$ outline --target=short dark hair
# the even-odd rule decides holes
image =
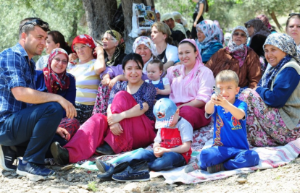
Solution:
[[[129,60],[133,60],[134,61],[138,64],[142,64],[140,65],[143,67],[141,67],[138,65],[139,70],[140,69],[143,69],[144,65],[144,63],[141,56],[139,54],[133,53],[129,53],[131,54],[126,55],[123,60],[122,63],[122,69],[125,70],[125,67]]]
[[[296,18],[300,19],[300,13],[291,13],[290,12],[289,17],[287,20],[286,24],[286,28],[287,30],[290,20],[290,19],[295,18]]]
[[[30,31],[34,30],[34,28],[36,25],[42,28],[45,32],[50,31],[48,23],[43,21],[42,19],[35,17],[29,17],[31,18],[26,18],[21,21],[19,25],[19,39],[22,33],[24,33],[28,34]]]
[[[65,39],[63,35],[58,31],[49,31],[48,34],[49,36],[50,34],[55,44],[59,43],[60,44],[60,48],[65,49],[63,50],[67,51],[68,54],[72,53],[71,47],[66,43],[68,42],[65,42]]]
[[[163,70],[163,63],[158,59],[154,59],[150,61],[148,65],[151,64],[159,64],[159,68],[162,72]]]

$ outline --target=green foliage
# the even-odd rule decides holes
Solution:
[[[65,0],[13,0],[15,1],[7,0],[1,0],[0,13],[1,22],[0,25],[0,30],[1,34],[0,39],[1,44],[0,47],[0,52],[4,49],[12,46],[16,44],[18,40],[18,30],[19,22],[23,19],[29,17],[39,17],[49,23],[51,30],[57,30],[61,32],[65,37],[67,42],[71,36],[74,36],[73,31],[73,22],[77,23],[77,28],[75,33],[79,34],[83,33],[87,33],[87,27],[81,25],[80,19],[84,16],[84,11],[81,0],[63,1]]]
[[[88,190],[90,190],[94,192],[96,192],[98,190],[96,184],[96,182],[92,181],[93,182],[89,182],[88,185]]]

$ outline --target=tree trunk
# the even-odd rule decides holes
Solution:
[[[142,3],[147,6],[154,6],[154,0],[122,0],[122,8],[124,16],[124,27],[125,25],[124,39],[126,44],[126,48],[125,52],[127,53],[131,53],[132,51],[132,45],[135,39],[135,38],[130,37],[127,35],[131,32],[132,26],[132,7],[133,3]]]
[[[268,13],[271,15],[271,16],[273,20],[276,24],[278,29],[282,31],[282,28],[278,21],[274,11]]]
[[[109,24],[111,21],[117,9],[117,1],[115,0],[83,0],[83,6],[85,10],[89,33],[94,39],[99,41],[104,33],[109,29],[110,29]]]

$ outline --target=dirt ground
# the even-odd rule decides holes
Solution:
[[[230,177],[225,179],[195,184],[182,184],[178,183],[174,184],[167,184],[164,182],[164,178],[154,178],[146,182],[130,182],[122,183],[113,181],[101,182],[97,179],[97,172],[92,172],[80,169],[71,168],[68,170],[61,170],[62,167],[55,166],[51,167],[56,171],[56,175],[46,180],[34,182],[29,180],[25,177],[20,176],[13,172],[1,171],[0,176],[0,193],[16,193],[20,192],[36,193],[40,192],[53,193],[76,193],[99,192],[115,193],[130,192],[144,193],[167,192],[191,193],[194,192],[216,192],[220,193],[224,192],[247,192],[251,193],[258,192],[267,192],[274,193],[278,192],[283,193],[296,192],[300,192],[300,158],[298,158],[287,165],[278,168],[258,171],[248,174],[243,174]],[[238,181],[245,182],[240,184]]]

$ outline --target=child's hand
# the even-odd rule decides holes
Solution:
[[[230,102],[228,101],[227,100],[227,99],[220,95],[216,96],[216,98],[212,99],[211,100],[213,104],[221,106],[224,108],[226,108],[229,104],[230,106]]]
[[[156,90],[156,95],[161,94],[160,90],[161,92],[161,90],[157,88],[155,88]]]
[[[166,152],[166,148],[160,147],[156,147],[154,150],[154,154],[156,157],[160,157]]]

